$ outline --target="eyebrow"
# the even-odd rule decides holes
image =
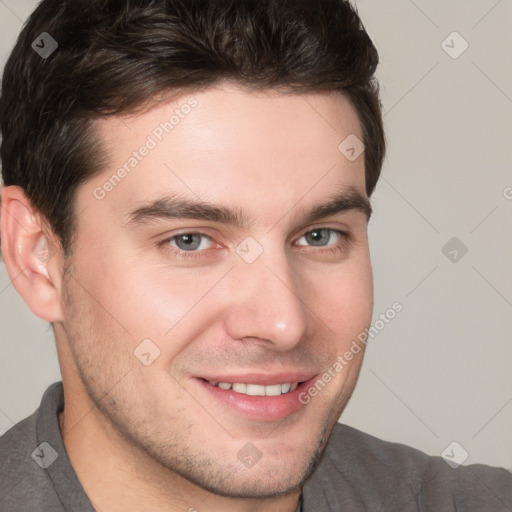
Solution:
[[[216,205],[206,202],[192,200],[178,195],[172,195],[159,198],[135,209],[128,213],[127,225],[138,225],[162,220],[177,219],[197,219],[224,224],[239,228],[248,228],[253,225],[253,220],[240,208],[230,208],[220,205]],[[315,205],[306,211],[302,208],[298,212],[298,216],[303,218],[305,222],[311,222],[340,213],[352,210],[360,211],[365,214],[368,221],[371,217],[372,209],[369,200],[353,187],[349,187],[320,204]]]

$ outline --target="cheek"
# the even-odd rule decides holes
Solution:
[[[315,288],[313,308],[329,328],[338,345],[340,349],[349,344],[362,331],[370,325],[373,307],[373,281],[371,267],[368,262],[342,267],[325,275],[321,282],[317,281]]]
[[[186,340],[206,326],[214,323],[222,304],[212,300],[217,293],[216,286],[224,277],[226,270],[225,266],[199,268],[171,267],[155,255],[145,258],[131,247],[124,250],[120,240],[110,237],[110,244],[99,246],[89,252],[92,257],[84,257],[76,264],[81,273],[77,278],[90,295],[94,314],[98,316],[95,329],[110,327],[109,331],[117,328],[120,337],[129,338],[133,348],[144,339],[148,338],[163,346],[172,346],[172,352],[177,353],[182,349],[179,340]],[[372,274],[367,245],[361,243],[347,260],[314,273],[298,266],[295,271],[300,273],[305,304],[335,333],[337,343],[348,343],[371,323],[373,295]],[[76,254],[85,254],[82,247]],[[202,312],[198,317],[198,304]]]
[[[183,344],[207,323],[213,313],[209,296],[215,293],[210,292],[226,271],[222,268],[214,269],[183,268],[171,267],[160,260],[140,257],[135,251],[123,255],[120,250],[110,252],[106,251],[92,263],[87,263],[88,287],[101,307],[96,309],[97,313],[103,317],[102,321],[119,328],[119,337],[129,338],[134,349],[143,339],[150,339],[169,356],[177,353],[183,348]]]

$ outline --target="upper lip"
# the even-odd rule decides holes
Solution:
[[[310,372],[305,372],[289,371],[291,372],[268,373],[264,374],[247,372],[242,374],[205,375],[198,377],[213,382],[240,383],[246,383],[263,385],[282,384],[287,383],[304,382],[313,378],[317,374]]]

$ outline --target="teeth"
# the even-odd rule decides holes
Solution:
[[[233,383],[209,381],[210,384],[225,390],[232,390],[238,393],[253,396],[278,396],[295,390],[299,384],[298,382],[292,383],[277,384],[271,385],[266,385],[239,383]]]
[[[281,393],[284,393],[282,394],[289,392],[291,387],[291,384],[287,383],[281,385]]]
[[[281,395],[282,388],[280,384],[276,384],[278,385],[272,385],[264,386],[265,390],[265,395],[268,396],[277,396]]]
[[[252,396],[265,396],[265,385],[247,384],[247,387],[246,394]]]
[[[232,389],[236,392],[241,393],[246,393],[247,391],[247,385],[243,383],[235,383],[232,385]]]

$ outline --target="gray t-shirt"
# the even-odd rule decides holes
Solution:
[[[477,464],[452,468],[440,457],[429,456],[415,449],[401,444],[386,442],[345,425],[336,424],[318,467],[303,488],[303,512],[477,512],[512,512],[512,474],[504,469]],[[74,471],[63,444],[57,416],[64,406],[63,386],[60,381],[48,387],[43,396],[39,410],[13,427],[0,438],[0,512],[95,512],[93,507]]]

